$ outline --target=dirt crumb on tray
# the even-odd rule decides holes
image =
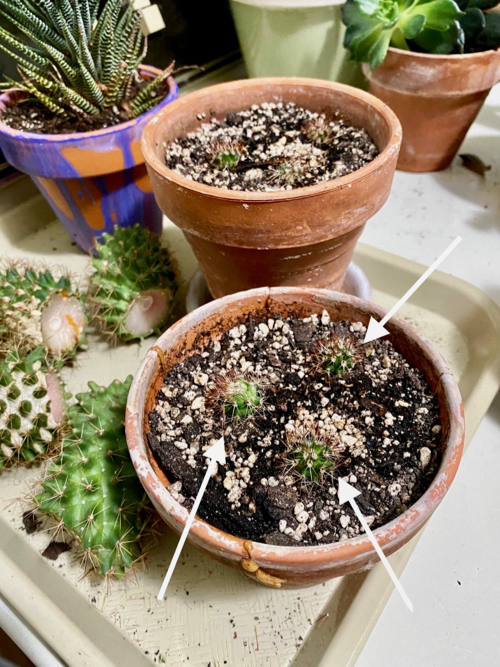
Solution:
[[[326,311],[304,319],[274,317],[241,321],[202,351],[173,366],[167,374],[149,416],[151,430],[148,437],[152,451],[171,483],[170,494],[190,509],[208,466],[203,453],[224,434],[227,460],[210,481],[198,513],[209,524],[239,537],[276,545],[304,546],[330,543],[359,535],[361,528],[350,507],[338,504],[337,489],[339,476],[354,485],[361,493],[359,505],[373,529],[395,518],[416,501],[430,485],[441,460],[441,427],[437,400],[428,387],[423,373],[411,367],[386,338],[362,345],[365,328],[360,322],[332,322]]]
[[[378,155],[378,149],[365,130],[350,126],[337,114],[330,116],[309,111],[293,103],[278,103],[255,104],[249,109],[227,115],[223,121],[212,116],[196,130],[165,145],[167,166],[189,179],[211,186],[239,191],[266,191],[289,190],[312,185],[344,176],[366,165]],[[200,114],[198,119],[203,120],[206,115]]]

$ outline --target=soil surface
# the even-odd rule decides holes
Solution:
[[[33,97],[28,98],[8,108],[2,113],[1,120],[7,125],[16,130],[42,134],[54,134],[79,133],[99,130],[114,126],[131,120],[126,103],[122,103],[120,107],[112,107],[97,115],[86,115],[70,118],[62,118],[56,115]],[[133,83],[129,99],[132,100],[149,81],[142,79]],[[168,93],[168,84],[166,84],[165,91],[158,95],[158,104]]]
[[[331,117],[309,111],[292,103],[264,103],[236,113],[231,113],[222,121],[213,117],[193,132],[165,146],[167,166],[189,179],[215,187],[246,191],[264,191],[289,190],[312,185],[346,175],[369,163],[378,155],[378,149],[365,130],[355,128],[345,123],[338,113]],[[199,119],[205,118],[205,114],[199,114]]]
[[[327,312],[303,320],[287,319],[249,320],[233,327],[223,338],[171,368],[157,395],[155,409],[149,414],[149,445],[171,483],[168,491],[180,502],[191,508],[208,465],[202,453],[224,434],[227,460],[208,484],[198,515],[215,527],[242,538],[278,545],[302,546],[330,543],[359,535],[362,531],[351,507],[337,503],[337,489],[339,476],[354,485],[363,494],[356,499],[370,526],[381,526],[401,514],[425,492],[434,477],[441,459],[441,429],[437,399],[431,392],[422,373],[409,366],[386,338],[361,346],[365,330],[361,323],[331,322]],[[259,407],[246,406],[247,417],[238,417],[222,403],[221,393],[236,376],[258,386]],[[340,375],[325,372],[325,352],[340,342],[350,348],[350,360]],[[320,477],[305,473],[300,448],[312,439],[321,447],[315,451],[325,458]]]

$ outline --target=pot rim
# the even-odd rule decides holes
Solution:
[[[313,197],[328,191],[351,187],[352,182],[362,180],[383,167],[400,148],[402,133],[401,125],[395,113],[383,102],[371,94],[351,86],[327,80],[298,77],[264,77],[232,81],[200,89],[178,99],[172,104],[160,110],[147,124],[142,135],[141,146],[147,164],[164,180],[171,181],[187,190],[216,199],[253,203],[278,202]],[[156,155],[154,136],[158,124],[167,123],[169,114],[173,113],[179,107],[194,107],[199,98],[205,96],[209,90],[214,94],[222,94],[237,87],[246,89],[274,85],[295,87],[297,86],[318,87],[345,93],[376,110],[388,125],[390,138],[384,149],[371,162],[351,173],[325,182],[292,190],[266,192],[236,191],[207,185],[191,180],[172,170]]]
[[[316,297],[319,308],[336,303],[346,303],[359,309],[365,314],[382,318],[385,312],[381,307],[354,297],[322,289],[277,287],[273,288],[259,288],[221,298],[208,304],[185,316],[164,333],[148,351],[133,380],[128,399],[126,413],[126,434],[130,455],[142,484],[155,505],[161,507],[179,526],[184,527],[189,515],[189,511],[173,497],[156,474],[147,455],[149,448],[143,428],[144,411],[147,392],[143,388],[146,382],[148,387],[157,375],[159,360],[154,348],[167,349],[195,325],[200,324],[208,317],[222,311],[230,303],[260,300],[265,301],[273,296],[299,299],[304,296]],[[406,534],[412,535],[423,526],[444,497],[458,469],[464,442],[464,412],[458,385],[445,361],[415,329],[402,320],[391,318],[388,328],[401,332],[416,341],[427,359],[437,370],[443,387],[444,405],[449,417],[449,432],[443,457],[439,469],[427,490],[416,502],[397,518],[373,531],[379,545],[389,549],[392,543],[396,548]],[[275,546],[252,541],[252,558],[267,565],[311,562],[318,569],[327,569],[333,563],[362,561],[374,549],[370,541],[364,534],[323,546]],[[218,529],[199,518],[194,518],[190,533],[198,544],[215,551],[223,551],[234,558],[248,558],[247,541]]]
[[[457,54],[439,54],[421,53],[390,46],[388,50],[405,57],[413,57],[424,60],[437,60],[443,62],[447,60],[453,61],[477,59],[484,56],[496,54],[500,54],[500,47],[496,49],[488,49],[488,50],[471,53]],[[368,63],[363,63],[363,65],[368,65]]]
[[[175,100],[178,95],[178,85],[173,77],[171,75],[165,80],[168,85],[168,90],[165,96],[156,106],[137,117],[111,127],[103,128],[86,132],[62,133],[57,134],[49,133],[39,133],[17,130],[4,123],[2,119],[2,110],[0,107],[0,133],[9,135],[13,138],[24,142],[37,143],[45,142],[56,143],[64,143],[70,141],[75,141],[81,138],[104,137],[118,132],[125,131],[143,121],[146,116],[153,113],[170,99]],[[10,98],[13,93],[25,93],[22,89],[14,87],[5,90],[0,96],[0,105],[9,106],[11,102]],[[153,66],[145,65],[139,65],[138,70],[147,73],[160,73],[162,70]]]

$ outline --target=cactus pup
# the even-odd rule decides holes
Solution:
[[[92,259],[92,264],[95,271],[91,278],[90,295],[94,315],[100,323],[103,330],[125,341],[143,338],[161,331],[170,318],[177,285],[173,263],[167,249],[161,246],[160,238],[136,224],[134,227],[124,228],[116,226],[113,234],[104,234],[102,243],[96,245],[97,256]]]

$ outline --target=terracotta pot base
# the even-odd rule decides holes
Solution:
[[[352,261],[347,268],[341,288],[337,291],[371,302],[372,296],[371,286],[366,275],[358,265]],[[210,293],[206,280],[202,272],[198,270],[190,280],[186,297],[185,306],[188,313],[212,301],[213,297]]]

